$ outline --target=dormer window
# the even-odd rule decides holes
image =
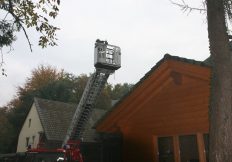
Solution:
[[[29,120],[28,126],[30,129],[31,123],[31,117]]]

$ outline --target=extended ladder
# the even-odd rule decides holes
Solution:
[[[89,79],[81,98],[81,99],[75,112],[62,145],[63,147],[70,140],[74,140],[81,139],[87,122],[90,117],[92,110],[93,112],[93,107],[97,97],[98,97],[106,82],[110,74],[112,73],[121,66],[120,55],[121,55],[119,47],[110,45],[105,41],[103,41],[97,40],[95,44],[95,65],[96,69],[95,73],[93,73]],[[109,55],[111,59],[111,61],[109,61],[109,60]]]

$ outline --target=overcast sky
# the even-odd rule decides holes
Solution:
[[[198,60],[205,60],[209,55],[206,15],[195,11],[189,14],[181,11],[178,7],[173,5],[169,0],[75,0],[61,1],[60,13],[55,22],[61,29],[58,33],[58,42],[59,46],[45,49],[37,48],[36,33],[32,32],[29,33],[33,46],[33,53],[30,52],[26,39],[22,33],[18,35],[17,42],[13,43],[14,51],[4,55],[5,63],[4,67],[7,73],[7,77],[0,76],[0,106],[4,105],[11,100],[16,93],[16,87],[24,84],[27,77],[30,77],[31,70],[37,67],[41,64],[50,65],[55,67],[77,75],[84,73],[88,74],[94,71],[93,61],[94,47],[95,40],[98,38],[103,40],[107,40],[110,44],[120,46],[122,51],[122,67],[107,81],[113,84],[126,82],[131,83],[136,83],[147,72],[167,53],[177,56]],[[202,7],[201,0],[187,1],[185,1],[195,7]]]

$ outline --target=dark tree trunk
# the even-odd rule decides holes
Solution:
[[[207,10],[208,30],[208,34],[210,45],[210,50],[211,56],[213,63],[212,72],[210,108],[209,114],[210,126],[210,152],[209,154],[210,162],[232,162],[232,59],[229,46],[229,40],[227,32],[227,28],[225,20],[225,12],[224,7],[223,0],[207,0]]]

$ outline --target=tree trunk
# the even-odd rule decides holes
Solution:
[[[232,57],[229,46],[229,40],[227,32],[227,28],[225,20],[225,12],[224,7],[223,0],[207,0],[207,9],[208,31],[208,35],[209,39],[210,47],[211,58],[213,63],[211,79],[211,88],[210,109],[209,113],[210,127],[210,145],[209,156],[210,162],[232,162]]]

